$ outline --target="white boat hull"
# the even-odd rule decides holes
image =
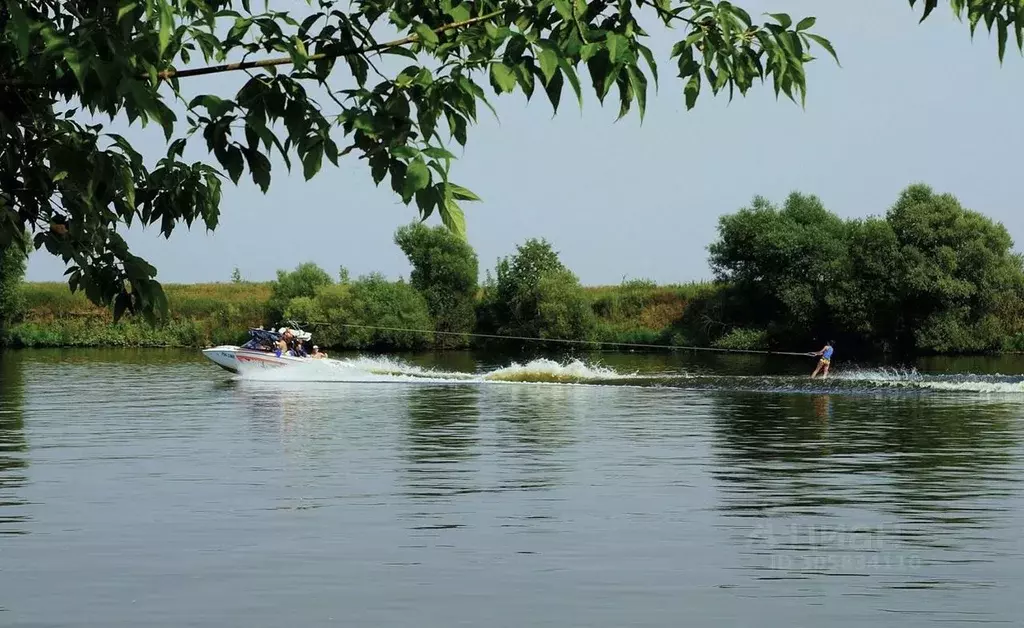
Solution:
[[[276,356],[275,354],[226,345],[205,349],[203,351],[203,355],[219,366],[233,373],[242,374],[248,372],[261,371],[291,367],[308,362],[312,358],[303,358],[287,356]]]

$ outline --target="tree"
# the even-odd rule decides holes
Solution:
[[[277,280],[271,285],[271,294],[268,304],[268,324],[275,325],[284,320],[289,303],[294,299],[301,297],[314,298],[321,288],[332,285],[332,277],[314,263],[308,262],[298,265],[294,271],[289,272],[281,270],[277,271]],[[312,321],[301,321],[306,324]]]
[[[847,253],[846,224],[824,207],[817,197],[793,192],[780,210],[762,197],[755,197],[751,207],[720,218],[718,240],[709,247],[711,267],[719,280],[733,284],[733,293],[738,299],[745,323],[768,329],[772,336],[808,342],[819,331],[830,328],[830,314],[826,300],[830,290],[840,277]]]
[[[21,285],[26,267],[27,253],[25,247],[16,242],[0,250],[0,344],[3,344],[6,328],[20,316],[24,306]]]
[[[429,344],[431,320],[426,299],[409,284],[402,281],[391,282],[376,272],[350,283],[334,285],[322,289],[313,300],[301,298],[292,300],[293,308],[315,312],[322,322],[316,332],[320,342],[326,346],[353,349],[376,349],[399,350],[421,349]]]
[[[777,94],[805,101],[805,67],[816,47],[836,56],[828,40],[810,31],[816,20],[777,13],[760,25],[741,6],[710,0],[638,0],[617,2],[573,0],[440,0],[417,2],[308,0],[308,13],[253,9],[251,0],[7,0],[0,9],[0,248],[29,230],[35,249],[43,248],[66,261],[70,288],[83,290],[97,304],[113,304],[115,318],[130,310],[153,316],[166,312],[167,303],[153,266],[131,252],[117,229],[135,224],[156,225],[167,238],[182,223],[217,228],[223,179],[238,182],[245,170],[264,192],[271,182],[271,153],[278,152],[288,168],[296,158],[307,180],[320,170],[324,157],[335,164],[351,152],[365,161],[376,184],[387,180],[406,205],[413,201],[424,219],[437,211],[448,228],[462,234],[465,220],[459,202],[480,199],[450,179],[452,156],[442,133],[464,146],[479,105],[490,106],[480,82],[488,81],[496,94],[520,90],[529,98],[540,86],[557,112],[566,83],[582,105],[582,67],[601,103],[613,90],[618,94],[620,117],[635,107],[643,117],[650,78],[658,82],[657,66],[637,19],[642,15],[683,29],[671,55],[678,68],[687,107],[692,108],[702,90],[745,94],[757,82],[771,82]],[[998,31],[1001,58],[1009,30],[1015,29],[1020,47],[1024,11],[1004,0],[949,0],[956,15],[969,17],[972,33],[980,19]],[[167,145],[167,153],[153,164],[96,120],[104,117],[161,126]],[[246,70],[252,76],[236,94],[192,94],[182,86],[192,76]],[[185,146],[201,137],[218,166],[184,160]],[[383,54],[408,59],[408,66],[392,75],[381,74],[374,58]],[[176,101],[185,109],[184,124],[167,103]],[[397,39],[380,42],[373,33],[392,30]],[[938,0],[921,0],[926,18]],[[336,110],[329,113],[318,101],[329,99]],[[338,61],[348,67],[339,81]]]
[[[947,194],[936,194],[927,185],[913,185],[904,190],[886,217],[899,245],[899,258],[903,267],[899,276],[900,315],[904,333],[912,334],[916,349],[937,352],[972,352],[997,348],[1007,332],[1007,315],[1017,315],[1024,292],[1024,268],[1021,256],[1012,252],[1013,242],[1004,226],[976,212],[963,208],[954,196]]]
[[[590,303],[577,278],[562,264],[552,246],[545,240],[530,239],[517,247],[516,255],[500,259],[496,267],[496,279],[486,283],[480,310],[479,326],[483,331],[506,336],[523,336],[541,338],[586,339],[594,327],[594,316]]]
[[[471,332],[475,324],[475,310],[478,285],[478,261],[476,253],[466,240],[442,227],[427,227],[419,222],[399,228],[396,232],[395,241],[413,266],[409,282],[426,300],[436,331],[461,333]],[[467,345],[468,336],[437,336],[438,344],[447,347]]]
[[[710,248],[710,261],[719,279],[728,285],[713,296],[727,321],[720,331],[734,330],[717,341],[723,346],[755,338],[758,330],[767,331],[767,340],[788,345],[836,337],[846,349],[867,348],[906,352],[970,353],[998,348],[1007,335],[1020,330],[1024,316],[1024,260],[1012,251],[1013,243],[1004,226],[963,207],[951,194],[937,195],[926,185],[907,187],[883,218],[844,221],[827,211],[816,197],[792,193],[781,210],[758,197],[751,208],[720,218],[719,239]]]

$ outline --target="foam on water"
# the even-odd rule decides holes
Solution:
[[[855,368],[830,375],[827,379],[811,379],[804,375],[726,375],[689,373],[685,371],[658,374],[624,373],[609,367],[576,359],[563,362],[541,358],[522,363],[513,362],[509,365],[485,372],[467,373],[421,367],[390,357],[359,356],[351,358],[318,360],[287,368],[246,373],[241,379],[258,381],[379,383],[392,382],[499,384],[525,383],[535,384],[638,385],[728,390],[756,390],[768,392],[804,392],[808,393],[874,391],[929,391],[949,393],[1024,395],[1024,376],[1015,375],[943,374],[923,374],[912,368]]]
[[[360,356],[355,358],[316,360],[284,369],[271,369],[246,373],[242,379],[265,381],[329,381],[348,382],[415,381],[437,383],[474,382],[568,383],[609,382],[634,378],[636,374],[622,374],[610,368],[589,364],[580,360],[573,360],[563,363],[548,359],[536,359],[523,364],[516,363],[484,373],[465,373],[424,368],[392,358]]]

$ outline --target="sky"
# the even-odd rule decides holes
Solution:
[[[464,150],[453,142],[452,180],[478,193],[484,202],[465,204],[468,238],[480,257],[481,275],[528,237],[547,238],[584,284],[613,284],[638,277],[670,284],[711,278],[706,248],[715,238],[718,217],[745,207],[756,194],[780,202],[793,190],[819,195],[827,208],[845,218],[884,214],[905,186],[920,181],[1005,224],[1020,251],[1024,242],[1024,215],[1020,211],[1020,147],[1024,145],[1022,59],[1011,41],[1004,64],[997,61],[995,38],[980,28],[972,42],[966,25],[957,22],[944,2],[923,25],[905,0],[864,0],[855,3],[808,0],[736,0],[753,15],[766,11],[818,17],[814,31],[829,38],[838,51],[841,67],[823,52],[808,68],[808,96],[805,110],[760,84],[732,102],[704,91],[693,110],[686,111],[679,78],[667,53],[681,32],[653,25],[649,43],[659,62],[661,86],[650,93],[643,123],[635,112],[617,122],[617,96],[602,109],[591,92],[580,111],[567,86],[556,117],[540,89],[529,104],[520,92],[493,98],[498,120],[484,108]],[[345,158],[337,169],[327,162],[319,175],[306,183],[299,168],[289,174],[275,162],[272,186],[265,196],[244,175],[238,186],[225,185],[218,229],[180,228],[166,241],[155,228],[124,233],[134,252],[156,265],[163,283],[228,281],[236,266],[246,280],[270,280],[276,272],[311,260],[334,274],[343,265],[353,277],[376,271],[395,278],[408,276],[410,265],[392,240],[395,229],[418,218],[414,205],[404,206],[386,182],[375,188],[365,161]],[[32,253],[26,278],[31,281],[62,280],[64,263],[43,251]],[[188,80],[195,91],[232,94],[246,77],[240,73]],[[162,133],[152,127],[125,133],[140,152],[154,159],[165,152]],[[185,157],[202,158],[206,148],[196,146]],[[337,73],[335,89],[344,88],[345,74]]]

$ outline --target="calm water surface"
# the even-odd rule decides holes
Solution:
[[[635,356],[603,357],[613,371],[584,372],[575,385],[478,380],[455,382],[444,376],[376,376],[363,381],[242,381],[187,352],[23,352],[0,354],[0,626],[426,626],[844,626],[1021,625],[1024,617],[1024,375],[1024,364],[1012,361],[931,362],[920,365],[921,373],[850,368],[830,382],[808,382],[804,364]],[[413,360],[438,371],[493,373],[508,360],[479,361],[462,354]],[[513,379],[553,379],[551,364],[520,368]]]

